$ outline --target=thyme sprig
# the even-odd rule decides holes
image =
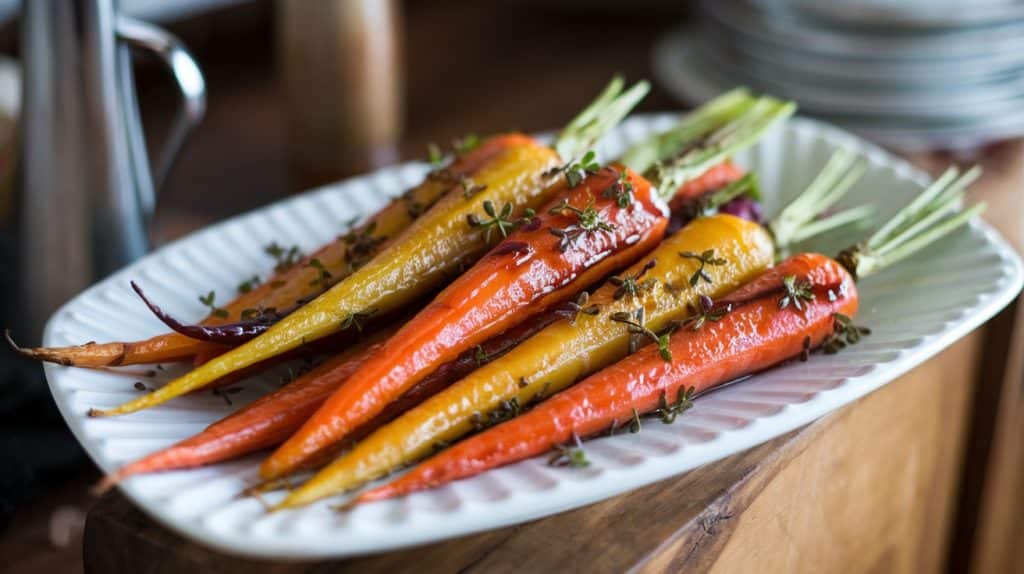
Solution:
[[[307,264],[307,266],[317,270],[317,277],[308,284],[311,286],[317,286],[321,289],[325,290],[329,288],[331,280],[333,276],[323,263],[317,258],[311,258]]]
[[[648,339],[657,345],[659,354],[664,361],[671,362],[672,356],[669,347],[670,334],[666,333],[659,335],[644,325],[644,308],[640,307],[634,313],[626,312],[618,312],[610,314],[609,319],[627,325],[628,331],[631,335],[629,346],[630,353],[635,352],[640,346],[644,338]]]
[[[610,199],[614,198],[619,208],[624,209],[628,208],[631,204],[633,200],[633,194],[634,188],[633,184],[629,179],[626,171],[624,169],[620,174],[616,182],[607,188],[602,194],[603,198]]]
[[[256,308],[247,308],[242,310],[240,314],[240,319],[243,321],[253,321],[274,320],[278,318],[276,311],[276,308],[266,308],[261,305]]]
[[[580,314],[593,316],[600,313],[600,308],[598,305],[589,303],[589,293],[583,290],[574,301],[570,301],[565,304],[569,309],[576,313],[569,322],[574,326]]]
[[[790,306],[799,311],[803,311],[804,307],[804,302],[812,302],[815,298],[810,281],[798,281],[796,275],[786,275],[783,279],[783,283],[784,295],[779,299],[778,304],[779,309],[782,310]]]
[[[260,281],[259,276],[254,274],[249,278],[240,283],[237,288],[237,292],[240,294],[246,294],[252,291],[255,287],[259,285]]]
[[[677,417],[693,406],[693,396],[695,392],[695,386],[688,387],[682,386],[678,389],[675,401],[670,403],[667,400],[667,394],[663,390],[659,399],[659,407],[651,413],[654,416],[658,416],[664,424],[672,424]]]
[[[281,246],[275,241],[263,247],[264,253],[275,259],[275,263],[274,272],[283,272],[297,263],[303,255],[297,245],[286,248]]]
[[[569,188],[574,188],[578,185],[589,175],[597,173],[600,169],[600,165],[596,159],[596,153],[592,150],[586,152],[579,161],[571,161],[562,166],[553,168],[544,174],[547,177],[552,177],[560,174],[564,174]]]
[[[471,420],[475,430],[481,431],[506,421],[513,419],[523,412],[523,408],[520,403],[518,397],[513,397],[510,399],[501,401],[497,407],[485,415],[478,412],[473,413]]]
[[[377,249],[387,238],[375,235],[377,225],[376,221],[372,221],[360,230],[353,229],[343,236],[342,240],[346,245],[346,257],[350,269],[354,271],[365,264],[375,254]]]
[[[714,249],[708,249],[699,254],[694,252],[687,251],[678,253],[682,258],[697,260],[700,264],[698,268],[689,278],[689,283],[691,287],[696,287],[698,283],[702,280],[709,284],[713,284],[713,280],[706,270],[706,266],[721,266],[727,264],[727,259],[716,257]]]
[[[731,305],[721,306],[716,306],[713,300],[708,295],[701,295],[696,306],[692,305],[688,305],[689,316],[677,325],[687,328],[693,331],[697,331],[703,327],[707,322],[716,322],[722,319],[727,313],[731,311]]]
[[[477,345],[475,348],[473,357],[475,362],[478,367],[490,362],[491,356],[485,351],[481,345]]]
[[[229,312],[225,309],[215,306],[216,292],[212,290],[204,295],[199,295],[198,300],[210,310],[210,314],[219,318],[228,318]]]
[[[547,461],[549,465],[555,467],[562,467],[581,468],[589,466],[590,463],[585,454],[579,436],[573,433],[572,442],[568,445],[554,445],[554,451]]]
[[[636,296],[653,288],[658,280],[653,278],[641,281],[641,279],[647,272],[655,267],[657,263],[656,259],[651,259],[640,269],[633,276],[622,277],[614,276],[608,279],[609,283],[617,287],[613,295],[614,300],[619,300],[627,296],[631,298]]]
[[[567,199],[563,199],[563,201],[549,210],[549,214],[558,215],[568,211],[576,216],[577,221],[564,228],[550,227],[548,232],[560,238],[558,245],[559,249],[564,252],[576,242],[583,234],[605,231],[611,232],[615,230],[616,226],[604,220],[600,211],[597,210],[592,199],[583,210],[569,204]]]
[[[835,354],[846,347],[857,343],[861,340],[863,336],[870,335],[870,329],[865,327],[854,325],[852,319],[844,314],[834,313],[833,331],[825,340],[822,345],[823,351],[827,354]]]
[[[514,207],[512,203],[507,203],[498,211],[491,200],[484,200],[483,205],[484,211],[491,219],[484,219],[475,214],[469,214],[466,219],[471,227],[481,227],[484,231],[485,241],[489,243],[495,230],[501,234],[502,238],[506,238],[510,233],[520,225],[532,219],[537,214],[531,209],[527,208],[524,213],[524,217],[519,219],[512,219]]]
[[[362,332],[366,321],[374,315],[378,311],[375,309],[368,309],[370,310],[359,312],[352,312],[343,319],[340,325],[340,330],[346,330],[350,328],[355,328],[358,332]]]

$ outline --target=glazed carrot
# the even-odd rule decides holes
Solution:
[[[302,505],[338,492],[348,490],[430,454],[435,443],[450,443],[500,416],[502,402],[527,406],[626,356],[631,348],[646,341],[644,333],[660,332],[674,321],[686,318],[689,308],[697,305],[702,296],[721,297],[762,272],[774,259],[773,239],[762,226],[728,215],[721,214],[697,219],[663,241],[660,246],[616,280],[598,289],[584,305],[584,311],[574,321],[558,321],[520,345],[506,356],[478,370],[360,441],[351,452],[346,453],[285,499],[281,506]],[[853,183],[843,176],[851,162],[832,163],[807,189],[817,194]],[[815,203],[804,219],[809,221],[828,204]],[[785,245],[788,237],[776,234],[775,240]],[[823,194],[833,201],[833,194]]]
[[[212,424],[196,435],[127,465],[102,480],[95,490],[103,492],[127,477],[147,473],[188,468],[226,461],[279,444],[299,428],[334,391],[376,350],[395,332],[396,326],[380,330],[344,352],[334,356],[276,391],[258,399],[249,405]],[[565,311],[557,311],[538,315],[506,331],[438,368],[351,435],[354,440],[372,431],[482,365],[503,355],[520,342],[565,315]]]
[[[305,257],[285,246],[278,255],[279,265],[267,280],[256,286],[246,285],[243,289],[250,289],[222,307],[227,314],[224,318],[212,313],[201,321],[201,325],[216,326],[239,320],[251,310],[266,309],[287,309],[323,290],[321,271],[310,264],[315,258],[330,277],[328,284],[341,280],[379,251],[389,239],[408,227],[416,217],[466,178],[470,178],[509,149],[533,145],[531,139],[517,132],[488,138],[475,148],[459,155],[443,170],[433,172],[423,182],[392,201],[369,220]],[[39,360],[70,366],[98,368],[146,363],[176,362],[200,356],[199,364],[226,351],[229,347],[209,342],[199,341],[174,332],[158,335],[147,340],[130,342],[94,343],[62,348],[18,348],[11,340],[11,345],[23,355]]]
[[[647,91],[647,83],[641,83],[623,93],[620,80],[613,83],[598,100],[572,121],[552,149],[533,141],[506,150],[456,189],[448,193],[366,263],[318,297],[274,324],[260,336],[215,358],[154,392],[112,409],[90,411],[92,416],[120,415],[151,407],[206,385],[231,373],[362,322],[372,315],[391,312],[404,306],[439,285],[456,270],[474,261],[486,251],[492,235],[481,228],[466,225],[467,217],[478,212],[485,202],[498,206],[511,205],[514,211],[509,216],[517,218],[528,208],[542,206],[558,191],[558,187],[549,185],[550,171],[560,163],[560,157],[578,157],[579,149],[587,149],[611,127],[618,123]]]
[[[637,260],[661,240],[669,219],[663,201],[672,198],[673,188],[665,188],[668,194],[658,193],[648,180],[621,166],[599,168],[588,160],[591,154],[565,172],[566,189],[522,228],[514,231],[479,262],[457,279],[360,368],[302,428],[261,465],[261,476],[268,481],[291,473],[306,460],[341,440],[437,366],[463,350],[554,303],[567,300],[594,281]],[[727,144],[701,160],[715,167],[737,148]],[[502,215],[511,214],[511,206],[498,215],[493,207],[488,212],[491,220],[471,220],[469,224],[503,226]],[[661,169],[658,178],[668,181],[679,169],[693,173],[693,166],[686,164]],[[775,104],[767,109],[777,118],[786,115],[787,104],[768,99]],[[710,179],[715,183],[732,177],[733,170],[723,174],[713,169]],[[728,123],[701,137],[711,138],[734,127]],[[757,132],[744,134],[747,142],[756,137]],[[699,187],[683,188],[691,196]],[[760,131],[772,122],[760,122]]]
[[[981,205],[951,216],[963,199],[965,187],[978,175],[975,169],[958,179],[956,169],[948,172],[864,243],[842,251],[837,261],[818,254],[801,254],[783,262],[717,303],[708,302],[673,333],[664,347],[648,346],[538,406],[532,411],[470,439],[438,455],[391,484],[365,493],[359,501],[378,500],[425,489],[541,453],[579,436],[590,436],[644,413],[656,413],[669,423],[690,406],[691,395],[798,356],[806,360],[810,350],[824,344],[829,353],[856,342],[867,331],[850,323],[859,306],[855,278],[862,278],[909,256],[961,226],[985,208]]]
[[[433,487],[548,451],[577,437],[587,437],[634,418],[634,413],[649,413],[661,407],[669,418],[687,406],[688,395],[783,362],[819,345],[834,332],[835,314],[854,315],[859,299],[851,276],[837,263],[824,256],[813,254],[782,263],[783,273],[794,275],[815,299],[804,303],[800,312],[791,307],[780,309],[779,294],[765,294],[739,305],[717,321],[705,323],[699,330],[682,328],[672,335],[667,348],[673,360],[665,361],[656,347],[650,345],[541,403],[532,410],[445,450],[390,484],[366,492],[357,500],[364,502],[398,496]],[[825,293],[830,290],[840,294],[830,299]]]
[[[588,176],[510,235],[442,292],[383,346],[375,352],[303,427],[261,466],[261,476],[269,480],[290,473],[303,461],[344,438],[444,362],[526,318],[568,298],[595,281],[642,256],[660,240],[667,223],[666,207],[646,180],[624,168],[606,167]],[[619,186],[632,197],[627,206],[621,207],[612,190]]]

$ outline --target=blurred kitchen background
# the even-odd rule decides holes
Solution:
[[[638,111],[678,110],[740,83],[798,100],[802,113],[830,120],[902,153],[945,159],[1021,152],[1016,138],[1024,134],[1024,3],[1006,0],[848,0],[818,3],[812,0],[633,1],[455,0],[120,0],[120,13],[165,27],[188,47],[205,77],[205,116],[187,137],[181,153],[158,190],[154,214],[138,214],[154,247],[221,219],[377,166],[424,157],[428,141],[447,142],[468,132],[484,134],[511,129],[540,132],[558,125],[619,71],[631,79],[651,78],[655,87]],[[66,429],[52,403],[39,366],[19,360],[4,347],[0,357],[0,556],[19,556],[14,569],[30,573],[80,569],[80,528],[90,500],[84,492],[97,475]],[[21,148],[18,125],[25,126],[21,62],[28,62],[17,0],[0,0],[0,115],[0,257],[7,271],[0,274],[0,326],[15,325],[21,343],[37,344],[43,315],[108,269],[43,254],[26,243],[27,202],[17,176]],[[176,137],[181,97],[168,69],[156,56],[138,51],[131,57],[148,158],[160,158],[168,140]],[[43,281],[57,293],[53,301],[27,300],[18,270],[43,264],[50,269]],[[957,532],[967,542],[977,531],[980,494],[967,492]],[[951,571],[978,560],[979,546],[965,543],[949,547]],[[1018,494],[1008,528],[1022,536],[1022,498]],[[997,560],[1024,567],[1020,545]],[[965,470],[964,483],[979,492],[985,477]],[[70,3],[78,8],[105,1],[31,0],[40,4]],[[49,158],[48,169],[58,173],[66,169],[61,156]],[[50,221],[35,213],[36,233]],[[990,405],[982,419],[1001,409]],[[64,219],[52,212],[54,227]]]

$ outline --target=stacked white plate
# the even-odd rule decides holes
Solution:
[[[703,2],[700,24],[671,32],[655,48],[655,72],[662,84],[686,102],[697,103],[735,85],[746,85],[800,102],[802,112],[824,118],[888,145],[905,149],[974,147],[987,142],[1024,134],[1024,2],[1005,0],[844,0],[825,2],[810,0],[713,0]]]

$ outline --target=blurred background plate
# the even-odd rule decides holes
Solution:
[[[934,3],[893,3],[880,0],[844,1],[837,14],[856,15],[856,22],[830,17],[830,10],[816,11],[809,2],[793,0],[721,0],[701,2],[698,24],[668,32],[654,47],[654,72],[661,84],[683,102],[694,105],[725,89],[741,84],[798,101],[802,111],[841,125],[884,144],[906,150],[971,148],[996,140],[1024,134],[1024,20],[1019,2],[943,2],[945,12],[961,13],[979,9],[990,17],[958,19],[952,16],[928,24],[927,14],[936,11]],[[887,18],[889,8],[924,17],[911,26]]]

